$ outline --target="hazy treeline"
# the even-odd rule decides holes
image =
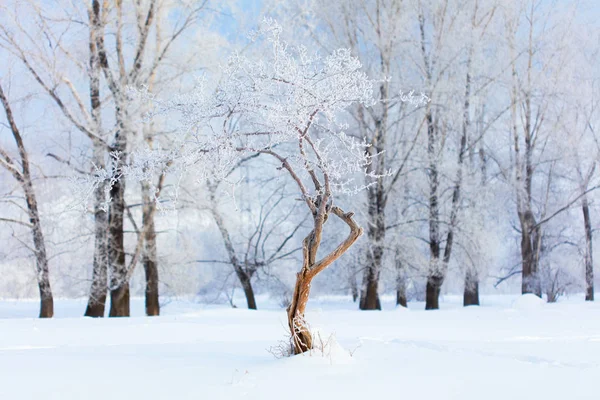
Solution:
[[[359,60],[372,85],[374,102],[355,102],[335,116],[347,135],[366,144],[364,157],[372,161],[359,172],[346,168],[360,183],[335,194],[335,203],[352,212],[325,224],[334,234],[323,237],[322,252],[333,250],[344,234],[344,223],[361,225],[365,235],[313,284],[316,292],[352,295],[360,309],[381,309],[380,295],[393,293],[401,306],[412,300],[425,300],[427,309],[438,309],[441,292],[462,293],[465,305],[479,304],[479,294],[495,290],[533,293],[553,301],[565,293],[581,293],[593,301],[595,232],[598,221],[600,90],[600,7],[594,2],[535,0],[386,0],[200,1],[186,0],[60,1],[8,0],[0,5],[0,96],[3,108],[0,119],[0,297],[41,297],[41,316],[53,316],[52,296],[87,297],[86,316],[128,316],[130,296],[145,296],[147,315],[160,314],[160,296],[199,295],[206,301],[232,301],[235,290],[244,292],[248,308],[258,308],[256,293],[267,293],[289,301],[303,255],[303,240],[311,226],[310,212],[302,205],[303,195],[285,170],[285,162],[256,153],[210,174],[160,172],[150,154],[161,149],[177,152],[181,143],[179,116],[167,113],[147,114],[168,102],[193,104],[196,87],[219,91],[233,62],[255,66],[272,59],[274,43],[254,35],[264,15],[274,19],[282,26],[281,43],[300,49],[299,65],[309,65],[316,57],[345,49]],[[240,132],[247,119],[227,119],[222,128]],[[141,166],[135,180],[125,173],[131,165]],[[249,77],[261,75],[248,67]]]

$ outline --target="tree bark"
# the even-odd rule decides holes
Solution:
[[[109,207],[108,252],[110,280],[111,305],[109,316],[113,317],[130,316],[129,295],[129,272],[125,263],[124,238],[125,180],[122,175],[127,157],[128,138],[132,131],[129,124],[128,102],[126,98],[126,85],[136,86],[142,64],[142,60],[149,28],[153,21],[155,1],[151,1],[146,22],[138,31],[137,50],[131,71],[126,73],[123,62],[119,62],[119,76],[115,77],[109,65],[109,58],[106,51],[104,37],[104,28],[108,15],[100,15],[102,6],[102,13],[108,13],[108,3],[99,4],[99,0],[93,0],[93,12],[98,18],[98,28],[95,44],[97,48],[99,65],[103,72],[108,87],[113,97],[115,112],[115,120],[117,128],[111,151],[117,156],[112,160],[113,166],[112,170],[115,181],[110,189],[111,202]],[[122,34],[120,27],[122,3],[117,2],[117,14],[116,51],[118,60],[123,61]]]
[[[107,241],[108,217],[106,211],[101,207],[104,200],[104,192],[105,184],[100,184],[95,190],[94,197],[95,235],[95,239],[93,263],[92,282],[87,307],[84,315],[90,317],[103,317],[105,312],[105,307],[108,289],[108,245]]]
[[[541,248],[541,227],[537,226],[532,211],[528,210],[519,214],[521,225],[521,244],[522,266],[522,294],[532,293],[541,298],[542,296],[541,284],[539,274],[539,259]]]
[[[49,277],[49,271],[48,262],[43,234],[38,209],[37,202],[29,172],[23,174],[24,178],[24,188],[26,192],[26,199],[30,223],[32,226],[32,233],[34,246],[35,250],[36,266],[38,277],[38,283],[40,299],[40,307],[39,318],[49,318],[53,317],[53,297]],[[23,170],[27,169],[25,167],[28,162],[23,162]]]
[[[367,280],[366,287],[364,291],[364,295],[359,304],[359,308],[362,310],[381,310],[381,306],[380,301],[378,294],[378,274],[376,274],[375,268],[380,268],[374,264],[369,267],[369,271],[367,276]]]
[[[327,214],[318,213],[314,216],[315,224],[314,228],[303,241],[303,267],[297,275],[293,296],[287,310],[289,327],[291,336],[291,346],[293,354],[300,354],[313,349],[313,339],[308,326],[304,318],[305,311],[309,296],[312,279],[346,252],[362,234],[362,230],[352,218],[354,213],[344,213],[340,208],[333,206],[330,211],[346,223],[350,229],[349,235],[337,248],[320,260],[316,261],[317,251],[321,241],[322,227],[327,218]],[[319,210],[325,211],[324,207]]]
[[[129,283],[127,277],[127,267],[125,263],[124,238],[123,228],[124,226],[124,212],[125,206],[124,199],[125,183],[123,179],[119,179],[112,187],[110,191],[111,199],[109,215],[109,240],[108,244],[109,248],[109,262],[111,275],[110,280],[111,304],[109,315],[111,317],[119,317],[130,316],[129,295]],[[122,160],[115,161],[119,168],[122,164]]]
[[[111,304],[109,315],[111,317],[130,317],[130,293],[129,284],[130,283],[126,282],[115,288],[110,290]]]
[[[479,279],[475,271],[470,270],[472,269],[467,269],[465,276],[465,283],[463,297],[463,305],[466,306],[476,305],[480,305],[479,298]]]
[[[440,212],[439,207],[439,192],[438,149],[438,130],[436,122],[434,118],[432,106],[428,102],[426,110],[425,118],[427,133],[427,150],[428,164],[427,174],[429,186],[429,215],[428,219],[429,229],[429,248],[430,257],[426,289],[426,310],[439,309],[439,296],[445,275],[444,266],[440,259],[441,249],[440,226],[439,216]],[[419,24],[421,52],[424,67],[426,86],[431,89],[433,76],[432,78],[433,63],[430,59],[427,48],[425,17],[421,11],[418,16]]]
[[[367,255],[364,283],[365,285],[361,294],[361,300],[358,307],[362,310],[381,310],[381,306],[378,291],[378,286],[382,264],[386,228],[385,223],[385,188],[382,176],[385,172],[385,159],[384,155],[385,147],[387,115],[387,108],[384,107],[381,119],[377,120],[375,124],[375,131],[372,140],[372,144],[367,150],[371,156],[376,158],[367,168],[368,172],[377,174],[376,182],[367,189],[368,211],[368,227],[367,234],[369,242],[369,248]],[[380,91],[382,98],[387,98],[387,84],[381,84]]]
[[[407,300],[405,287],[398,287],[396,291],[396,303],[397,307],[399,305],[406,308],[407,306]]]
[[[439,297],[445,274],[443,269],[445,265],[441,262],[440,257],[441,250],[439,220],[439,200],[438,196],[439,178],[437,164],[436,139],[436,135],[432,112],[431,108],[428,105],[426,117],[428,136],[428,147],[429,167],[428,171],[429,185],[429,237],[430,259],[426,290],[426,310],[439,309]]]
[[[435,310],[439,309],[439,298],[442,284],[443,280],[440,276],[433,275],[428,277],[426,287],[426,303],[425,310]]]
[[[381,306],[378,291],[378,286],[383,256],[383,242],[385,238],[385,217],[383,199],[383,188],[376,184],[375,189],[369,190],[369,222],[368,235],[370,248],[367,253],[367,264],[365,272],[365,279],[366,287],[364,288],[359,307],[362,310],[381,310]]]
[[[150,197],[150,185],[146,182],[142,183],[143,221],[143,230],[141,234],[145,235],[144,241],[145,245],[143,259],[143,263],[145,275],[145,310],[147,316],[156,316],[160,315],[159,295],[159,278],[157,258],[156,232],[154,218],[154,214],[151,209],[152,202],[155,200]]]
[[[407,307],[406,284],[406,273],[404,264],[400,257],[400,249],[396,249],[396,305],[399,305],[403,307]]]
[[[248,309],[256,310],[257,308],[254,292],[251,283],[251,275],[247,273],[240,267],[235,270],[245,295]]]
[[[404,279],[397,281],[396,294],[396,305],[399,305],[406,308],[407,306],[406,284],[405,280]]]
[[[292,339],[292,346],[293,354],[301,354],[313,348],[313,339],[308,326],[304,319],[304,315],[310,292],[310,283],[312,279],[310,275],[310,269],[304,259],[304,265],[301,271],[297,274],[295,286],[291,302],[287,309],[288,319],[288,324]]]
[[[586,244],[585,249],[585,270],[586,292],[585,301],[594,301],[594,282],[593,257],[592,228],[588,201],[585,195],[582,200],[582,211],[584,219],[585,235],[585,240]]]
[[[145,310],[147,316],[160,316],[159,291],[159,284],[157,263],[148,256],[144,256],[144,262],[143,260],[146,281],[145,296]]]

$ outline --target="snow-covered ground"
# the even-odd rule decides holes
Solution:
[[[86,302],[69,300],[55,301],[57,319],[35,320],[36,302],[0,301],[0,399],[222,399],[345,399],[358,399],[411,398],[445,400],[600,399],[600,304],[587,304],[575,298],[564,300],[557,304],[540,304],[535,299],[510,296],[484,297],[481,307],[461,308],[459,298],[446,296],[439,311],[422,311],[423,304],[413,303],[409,310],[393,308],[389,301],[383,304],[388,308],[381,312],[360,312],[347,300],[334,297],[311,300],[307,317],[313,328],[319,328],[322,340],[331,342],[325,353],[277,359],[268,351],[286,337],[285,312],[275,306],[277,302],[259,298],[259,305],[266,305],[268,309],[256,311],[204,305],[178,300],[165,305],[160,318],[139,316],[125,319],[89,319],[80,317]],[[142,301],[134,300],[133,313],[143,314]]]

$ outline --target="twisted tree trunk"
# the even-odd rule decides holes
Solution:
[[[329,266],[351,247],[363,232],[353,219],[353,213],[345,213],[338,207],[333,206],[330,211],[350,227],[350,232],[348,236],[336,249],[320,260],[316,262],[316,254],[321,241],[322,226],[328,216],[321,217],[315,215],[315,227],[303,241],[303,268],[298,272],[293,295],[289,306],[287,310],[289,327],[291,336],[291,346],[294,354],[301,354],[313,348],[313,339],[308,325],[305,320],[304,315],[310,292],[311,283],[315,276]]]

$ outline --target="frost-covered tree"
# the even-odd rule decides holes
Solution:
[[[552,171],[558,150],[552,143],[560,143],[560,139],[555,137],[552,123],[561,118],[557,109],[553,107],[557,98],[559,78],[565,71],[567,56],[565,42],[570,36],[570,24],[565,24],[557,21],[554,8],[534,0],[517,1],[505,10],[506,44],[510,62],[510,128],[512,139],[512,167],[516,208],[519,222],[522,281],[522,293],[533,293],[541,297],[542,288],[539,276],[541,259],[545,247],[543,241],[545,224],[556,214],[549,210],[551,197],[549,193],[552,179]],[[544,68],[536,67],[539,62],[544,62]],[[573,14],[566,13],[567,18]]]
[[[155,108],[150,114],[176,112],[180,114],[184,132],[176,152],[164,151],[150,151],[135,155],[134,162],[119,169],[119,175],[134,176],[143,181],[154,170],[169,169],[174,172],[192,174],[202,180],[207,177],[224,178],[228,170],[243,157],[258,154],[270,155],[278,164],[277,169],[286,172],[296,185],[300,198],[312,215],[312,228],[302,243],[303,263],[297,275],[293,296],[287,311],[293,353],[301,353],[313,348],[313,340],[304,316],[312,280],[342,255],[363,233],[353,218],[354,213],[343,211],[335,200],[338,194],[354,194],[366,186],[355,182],[356,176],[367,175],[377,178],[368,168],[372,158],[367,144],[347,135],[338,117],[349,106],[359,103],[368,106],[373,104],[373,85],[361,68],[360,62],[346,49],[336,50],[326,57],[311,53],[304,46],[294,47],[281,39],[282,26],[266,18],[252,37],[256,45],[267,46],[270,50],[266,58],[255,61],[240,54],[234,54],[224,68],[223,76],[215,91],[207,93],[201,81],[193,94],[167,101],[153,100]],[[351,232],[332,251],[319,257],[318,252],[325,233],[325,223],[333,216],[346,224]]]
[[[366,229],[366,241],[363,247],[364,256],[358,265],[354,263],[356,272],[363,272],[359,308],[365,310],[380,309],[379,284],[389,242],[386,236],[389,229],[389,209],[393,206],[400,207],[399,201],[402,197],[398,195],[411,166],[409,161],[421,133],[418,127],[419,106],[424,98],[414,97],[419,102],[411,104],[405,101],[410,95],[406,91],[406,82],[411,76],[406,67],[406,43],[410,35],[408,20],[410,8],[406,2],[394,0],[371,1],[365,0],[353,1],[297,0],[278,6],[289,14],[302,16],[298,30],[305,33],[314,46],[325,49],[341,47],[349,48],[361,62],[365,71],[374,80],[375,105],[368,107],[358,104],[348,110],[351,118],[348,133],[368,143],[370,155],[373,159],[368,169],[378,178],[366,177],[365,183],[368,187],[363,196],[364,212],[357,218],[364,218]]]
[[[0,146],[0,165],[9,172],[18,183],[23,191],[29,223],[4,218],[0,218],[0,221],[15,223],[27,226],[31,230],[33,246],[32,250],[35,256],[36,264],[36,275],[38,284],[40,300],[39,318],[51,318],[54,314],[54,304],[49,275],[48,259],[43,231],[40,219],[40,212],[34,187],[29,154],[26,148],[19,128],[17,124],[8,98],[3,88],[3,82],[0,81],[0,101],[4,110],[7,122],[1,130],[7,129],[11,131],[17,150],[18,158],[14,157],[4,148]]]

